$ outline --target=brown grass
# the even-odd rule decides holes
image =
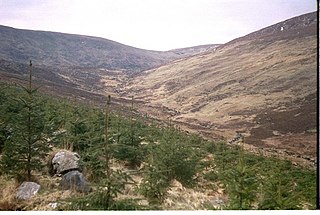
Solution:
[[[0,176],[0,211],[10,211],[18,209],[19,207],[18,201],[15,198],[16,189],[18,185],[18,183],[13,179],[9,179],[4,176]]]
[[[316,49],[317,37],[308,35],[304,37],[295,37],[284,40],[277,40],[266,43],[263,39],[255,40],[242,40],[225,46],[217,51],[195,56],[184,60],[176,61],[161,67],[144,72],[141,76],[135,78],[126,89],[129,94],[145,102],[145,106],[138,107],[142,112],[146,112],[150,115],[163,120],[170,116],[177,124],[182,123],[190,124],[189,129],[199,132],[199,128],[192,124],[207,124],[208,136],[222,135],[227,139],[232,139],[237,130],[252,136],[257,129],[261,133],[268,133],[267,126],[287,128],[285,133],[299,134],[313,128],[316,122],[315,115],[316,111],[315,98],[308,98],[316,93]],[[283,144],[287,149],[296,152],[300,150],[300,146],[296,144],[301,139],[290,138],[293,144]],[[273,113],[274,118],[262,121],[258,119],[264,112]],[[271,137],[255,136],[255,144],[263,144],[263,140]],[[295,126],[304,124],[305,131],[291,132]],[[287,124],[285,119],[279,117],[284,115],[286,119],[295,119],[295,123]],[[313,146],[310,153],[315,154],[316,148],[313,141],[308,144]],[[309,106],[304,105],[303,101],[310,102]]]

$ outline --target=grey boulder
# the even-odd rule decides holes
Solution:
[[[68,190],[75,190],[79,192],[87,193],[91,191],[89,184],[84,177],[82,173],[76,170],[72,171],[70,171],[63,175],[59,185],[61,189]]]
[[[63,174],[63,173],[68,171],[69,170],[75,170],[79,169],[79,161],[80,157],[77,153],[69,151],[60,151],[55,154],[51,161],[52,169],[53,173],[58,174]]]
[[[18,188],[18,193],[17,191],[16,198],[19,200],[28,200],[32,198],[33,196],[37,194],[40,189],[40,185],[34,182],[23,182]]]

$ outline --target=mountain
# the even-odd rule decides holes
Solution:
[[[127,99],[133,96],[140,112],[163,120],[170,121],[187,131],[200,133],[208,138],[225,139],[230,140],[239,132],[245,136],[246,147],[267,148],[280,148],[289,153],[294,153],[300,156],[314,156],[316,152],[317,50],[317,15],[315,12],[289,19],[236,39],[221,45],[208,45],[178,49],[161,52],[138,49],[105,39],[85,36],[50,32],[23,30],[0,26],[0,78],[21,83],[26,79],[29,59],[33,60],[35,81],[48,92],[60,95],[75,96],[85,99],[103,101],[103,95],[110,94],[116,99]]]
[[[289,153],[296,153],[303,155],[315,156],[316,150],[317,55],[317,14],[315,12],[289,19],[234,40],[220,46],[216,49],[184,59],[180,59],[159,67],[141,73],[127,85],[124,92],[145,104],[139,109],[155,117],[165,119],[169,118],[177,125],[189,131],[197,131],[210,138],[223,138],[231,140],[238,131],[243,134],[248,147],[269,148],[280,148]]]
[[[101,38],[80,35],[76,35],[52,32],[25,30],[17,29],[5,26],[0,26],[0,71],[2,79],[17,80],[23,80],[28,70],[28,64],[29,60],[33,60],[35,79],[41,84],[46,86],[50,85],[60,91],[66,92],[66,87],[70,87],[70,90],[77,89],[103,94],[112,92],[120,84],[126,81],[129,77],[142,71],[162,65],[176,59],[185,57],[209,50],[212,46],[216,47],[218,45],[208,45],[192,48],[167,51],[157,51],[145,50],[132,47],[113,41]]]
[[[155,51],[139,49],[106,39],[94,37],[51,32],[15,29],[10,27],[0,26],[0,35],[1,39],[0,44],[0,59],[20,63],[25,63],[31,59],[39,64],[52,67],[71,66],[91,68],[104,68],[110,70],[140,71],[152,68],[168,62],[171,60],[192,55],[198,53],[209,50],[212,46],[216,47],[218,45],[208,45],[169,51]]]
[[[51,32],[25,30],[15,29],[10,27],[0,26],[0,32],[1,40],[0,45],[1,49],[0,54],[0,58],[7,61],[11,61],[21,63],[26,63],[30,59],[43,65],[56,67],[65,66],[69,66],[102,68],[106,68],[110,70],[123,70],[138,71],[153,67],[167,62],[175,57],[174,54],[163,52],[144,50],[128,46],[109,40],[100,38]]]

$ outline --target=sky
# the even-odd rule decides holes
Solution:
[[[101,37],[139,48],[162,51],[205,44],[221,44],[284,20],[300,15],[317,10],[317,0],[311,0],[0,0],[0,24],[16,28],[60,32]]]

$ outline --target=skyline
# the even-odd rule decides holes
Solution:
[[[311,0],[270,0],[266,1],[252,0],[154,0],[60,0],[53,1],[46,0],[0,0],[0,24],[21,29],[37,30],[86,35],[105,38],[127,45],[144,49],[163,51],[173,49],[208,44],[222,44],[260,29],[296,16],[315,11],[317,7],[317,1]]]

